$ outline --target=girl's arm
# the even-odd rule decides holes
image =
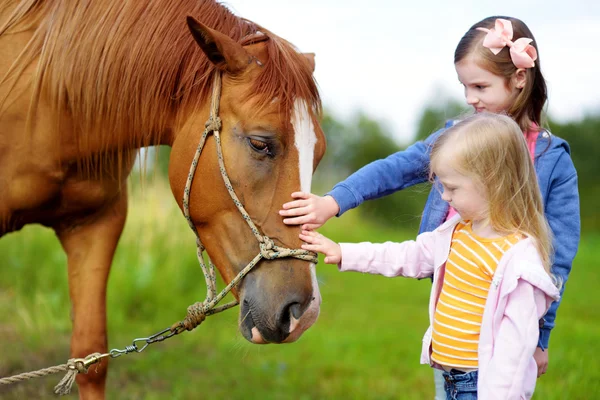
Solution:
[[[561,293],[561,299],[571,270],[573,261],[578,248],[580,237],[580,215],[579,196],[577,182],[577,174],[571,158],[566,150],[560,157],[554,168],[549,184],[545,208],[545,214],[554,236],[554,259],[551,271],[562,282]],[[555,326],[556,313],[561,300],[553,303],[544,318],[544,324],[540,331],[540,347],[547,348],[551,329]]]
[[[303,225],[303,229],[316,229],[321,226],[329,219],[335,215],[339,216],[348,210],[356,207],[366,200],[379,198],[405,188],[424,182],[428,179],[429,159],[429,154],[432,143],[443,131],[443,129],[432,134],[424,141],[420,141],[410,146],[405,150],[397,152],[383,159],[377,160],[363,167],[354,173],[345,180],[335,185],[333,189],[323,197],[308,193],[296,192],[292,196],[295,200],[284,204],[280,213],[284,218],[284,223],[290,225]]]
[[[535,288],[529,283],[519,278],[516,289],[508,296],[504,314],[496,333],[494,340],[493,354],[483,374],[480,373],[478,387],[478,396],[483,399],[520,399],[525,388],[526,378],[532,379],[530,370],[534,352],[538,342],[540,310],[546,310],[546,295],[540,290]],[[535,370],[532,376],[535,380]]]
[[[328,195],[334,198],[339,207],[338,217],[348,210],[356,207],[366,200],[379,198],[414,185],[424,182],[428,179],[429,159],[431,145],[443,131],[443,129],[432,134],[424,141],[417,142],[406,149],[393,154],[383,159],[377,160],[366,165],[351,175],[345,180],[335,185]]]
[[[436,232],[427,232],[419,235],[415,241],[407,241],[400,243],[390,242],[375,244],[366,242],[353,244],[349,243],[336,243],[316,231],[303,230],[299,238],[307,243],[302,245],[302,249],[318,252],[325,255],[324,263],[337,264],[340,271],[354,271],[382,275],[390,277],[399,276],[418,278],[432,277],[434,269],[434,257]]]
[[[401,243],[389,242],[376,244],[367,242],[361,243],[341,243],[342,261],[338,266],[340,271],[353,271],[393,277],[400,276],[420,279],[432,276],[434,271],[434,251],[433,246],[424,245],[423,240],[407,241]],[[421,235],[432,235],[431,231]]]
[[[407,241],[400,243],[389,242],[378,244],[364,242],[355,244],[347,243],[338,244],[318,233],[313,231],[303,231],[300,238],[307,243],[302,246],[303,249],[320,252],[325,255],[325,263],[337,264],[340,271],[354,271],[382,275],[390,277],[399,276],[418,278],[430,277],[433,273],[435,264],[434,257],[436,233],[432,232],[423,233],[417,237],[416,241]]]

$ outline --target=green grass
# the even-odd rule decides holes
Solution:
[[[112,360],[107,387],[110,399],[433,399],[433,381],[431,368],[419,364],[421,337],[427,326],[427,308],[430,285],[428,280],[391,279],[377,276],[338,272],[335,267],[321,263],[317,267],[323,301],[319,321],[295,344],[258,346],[247,343],[237,331],[237,309],[210,317],[197,329],[153,345],[141,354],[132,354]],[[108,296],[110,348],[123,348],[135,338],[150,335],[182,319],[188,305],[205,297],[204,281],[196,260],[194,238],[165,185],[157,182],[132,196],[129,219],[112,267]],[[66,276],[66,259],[51,230],[33,226],[0,239],[0,377],[65,363],[69,356],[70,312]],[[595,353],[600,337],[600,313],[599,302],[600,270],[596,268],[600,236],[586,236],[583,240],[558,318],[558,326],[552,336],[549,372],[539,380],[535,398],[548,399],[590,399],[600,395],[600,363]],[[381,241],[413,238],[410,232],[371,225],[355,211],[332,221],[321,231],[334,239],[342,241]],[[0,388],[0,399],[53,398],[52,388],[63,375],[59,374]],[[76,398],[76,391],[66,398]]]

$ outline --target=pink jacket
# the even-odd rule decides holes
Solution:
[[[538,341],[539,322],[554,300],[559,299],[559,291],[543,268],[541,260],[532,240],[528,238],[519,242],[504,254],[495,272],[485,306],[481,328],[479,346],[478,399],[530,399],[534,391],[537,377],[537,368],[533,355]],[[401,276],[416,278],[434,277],[429,304],[430,327],[424,335],[421,359],[422,364],[426,363],[438,368],[431,360],[431,333],[435,308],[442,286],[452,233],[461,216],[456,215],[434,231],[421,234],[416,240],[399,243],[388,242],[381,244],[363,243],[353,244],[341,243],[342,263],[338,266],[341,271],[355,271],[382,275],[390,277]]]

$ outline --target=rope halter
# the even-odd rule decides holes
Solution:
[[[291,257],[311,262],[316,264],[318,260],[317,255],[313,252],[301,249],[293,249],[277,246],[271,238],[261,234],[240,201],[233,188],[225,168],[220,137],[221,121],[218,115],[221,91],[221,74],[216,71],[214,80],[209,120],[205,123],[205,129],[199,143],[193,160],[191,164],[184,191],[183,200],[183,209],[184,215],[190,227],[196,236],[198,260],[205,278],[207,293],[205,300],[189,306],[186,318],[170,327],[172,332],[178,333],[184,330],[192,330],[204,320],[206,316],[228,309],[238,304],[237,299],[220,307],[215,307],[251,270],[261,259],[271,260]],[[217,296],[216,291],[216,274],[214,266],[209,257],[208,268],[204,261],[203,254],[205,248],[201,241],[199,234],[190,216],[189,205],[190,201],[191,187],[201,153],[207,138],[211,133],[215,137],[219,167],[224,183],[233,202],[259,243],[260,251],[231,281]]]

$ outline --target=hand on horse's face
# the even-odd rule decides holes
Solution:
[[[324,236],[314,231],[303,230],[299,236],[299,238],[307,243],[302,245],[302,249],[318,252],[324,254],[325,256],[324,262],[328,264],[339,264],[342,260],[341,248],[339,244]]]
[[[313,230],[318,228],[325,224],[328,220],[339,213],[340,207],[332,196],[320,196],[309,193],[301,192],[295,192],[291,194],[296,200],[283,204],[282,209],[278,212],[281,216],[293,218],[286,218],[282,221],[287,225],[302,225],[302,230]]]

